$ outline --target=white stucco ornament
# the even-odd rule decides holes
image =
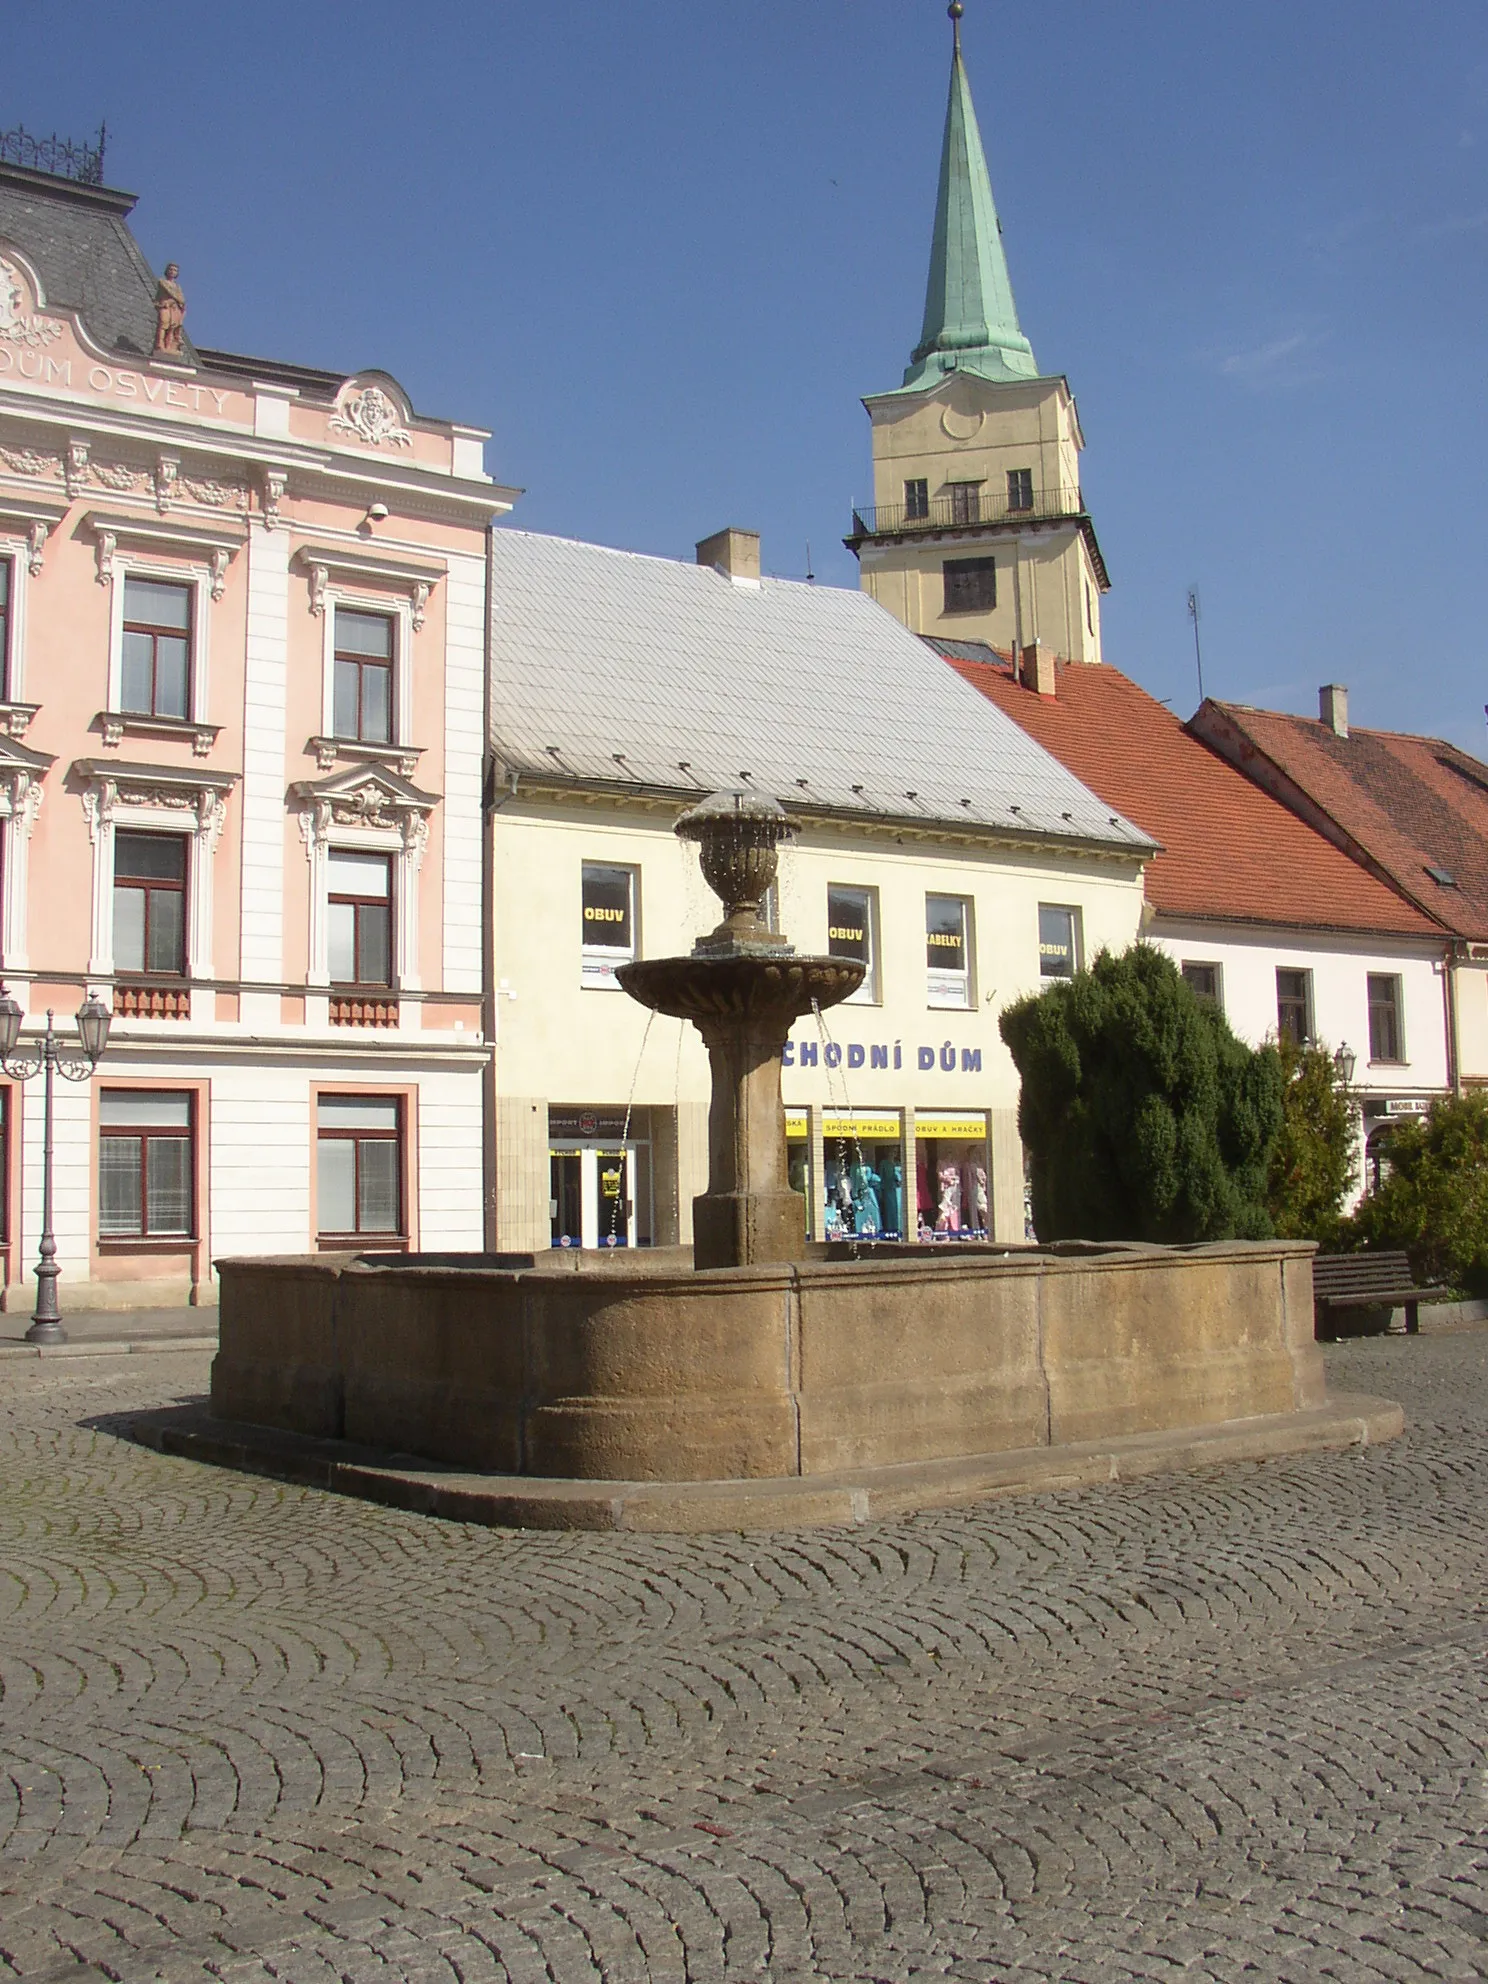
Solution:
[[[0,340],[32,347],[46,346],[61,335],[61,325],[33,314],[25,314],[26,291],[19,273],[11,263],[0,258]]]
[[[411,445],[411,434],[401,423],[397,408],[387,394],[375,385],[344,394],[328,423],[329,431],[346,434],[374,446],[386,444],[407,447]]]

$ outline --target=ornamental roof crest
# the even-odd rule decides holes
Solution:
[[[29,307],[31,286],[15,263],[0,256],[0,341],[32,347],[46,346],[61,335],[62,324],[42,317]]]
[[[371,446],[411,447],[413,437],[404,423],[405,416],[389,393],[375,383],[362,385],[351,379],[339,391],[335,410],[327,423],[330,433],[342,434]]]

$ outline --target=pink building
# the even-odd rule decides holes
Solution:
[[[23,1050],[51,1006],[67,1022],[90,986],[113,1006],[110,1047],[91,1083],[58,1085],[55,1179],[63,1306],[211,1300],[213,1255],[383,1243],[428,1249],[480,1246],[482,1233],[482,1096],[488,1058],[482,1027],[481,810],[487,527],[515,498],[484,474],[483,431],[417,415],[397,382],[376,371],[348,376],[194,347],[128,230],[133,197],[70,178],[0,165],[0,977],[28,1013]],[[41,1087],[0,1081],[0,1264],[8,1307],[29,1307],[40,1216]]]

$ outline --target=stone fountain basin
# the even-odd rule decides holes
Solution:
[[[746,952],[639,960],[617,968],[616,976],[624,991],[643,1005],[669,1016],[706,1024],[726,1020],[777,1022],[785,1027],[817,1006],[825,1011],[850,995],[863,980],[863,964],[833,957],[802,957],[780,945]]]
[[[221,1261],[220,1348],[212,1370],[213,1415],[502,1476],[590,1482],[775,1482],[1214,1426],[1266,1416],[1315,1413],[1325,1402],[1324,1372],[1314,1337],[1309,1244],[1236,1242],[1184,1248],[1123,1245],[900,1247],[828,1247],[795,1264],[693,1271],[683,1254],[605,1258],[325,1256]]]

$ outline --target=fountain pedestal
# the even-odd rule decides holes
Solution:
[[[622,968],[617,975],[628,994],[660,1013],[692,1021],[708,1049],[712,1076],[708,1191],[694,1199],[694,1261],[699,1269],[797,1261],[806,1255],[806,1202],[790,1185],[781,1084],[782,1051],[793,1023],[808,1012],[837,1004],[861,983],[862,965],[833,958],[803,958],[776,944],[726,948],[720,944],[704,956],[641,961]]]
[[[793,1023],[811,1010],[822,1011],[849,996],[862,982],[864,967],[858,961],[800,956],[765,925],[760,909],[778,873],[777,845],[796,830],[777,803],[754,793],[717,793],[678,820],[678,836],[698,842],[703,875],[726,909],[723,921],[685,957],[633,962],[615,974],[626,993],[657,1012],[691,1021],[708,1047],[712,1075],[708,1191],[694,1199],[694,1265],[700,1269],[801,1261],[806,1249],[806,1200],[790,1188],[781,1082],[782,1052]]]

